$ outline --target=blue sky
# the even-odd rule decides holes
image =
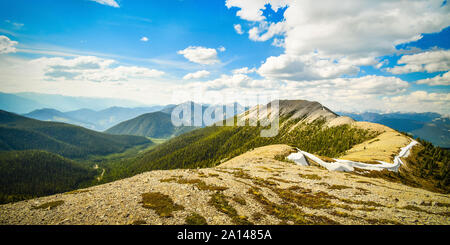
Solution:
[[[66,95],[133,99],[150,104],[166,104],[174,101],[173,91],[220,91],[224,94],[277,92],[280,98],[316,100],[336,110],[359,111],[433,111],[450,114],[449,81],[448,77],[450,32],[449,6],[441,1],[418,1],[406,5],[401,1],[392,1],[384,5],[368,1],[355,1],[349,0],[347,4],[324,6],[312,1],[307,5],[288,0],[270,1],[242,0],[176,0],[154,1],[122,0],[43,0],[35,1],[23,0],[7,1],[0,1],[0,46],[0,67],[0,92],[45,92]]]
[[[223,46],[229,51],[221,54],[221,59],[226,62],[234,61],[225,68],[230,69],[251,65],[258,65],[266,56],[281,54],[282,50],[267,43],[256,43],[243,36],[236,34],[233,25],[240,22],[235,16],[236,9],[227,9],[222,1],[209,1],[205,0],[191,1],[168,0],[164,1],[118,1],[120,8],[110,7],[86,0],[74,0],[60,1],[50,0],[38,1],[20,0],[16,1],[2,1],[0,5],[2,19],[26,24],[19,30],[14,30],[10,24],[4,21],[0,25],[3,31],[7,30],[15,34],[9,37],[17,36],[23,46],[31,49],[72,50],[78,52],[109,55],[114,56],[123,56],[119,60],[129,64],[152,65],[147,62],[139,62],[138,59],[152,59],[172,60],[183,62],[184,58],[176,52],[190,46],[200,46],[216,48]],[[175,68],[175,75],[182,75],[183,71]],[[150,38],[148,42],[140,42],[143,36]]]

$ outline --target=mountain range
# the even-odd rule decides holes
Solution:
[[[134,108],[112,107],[102,110],[96,111],[89,109],[81,109],[73,111],[63,112],[53,109],[39,109],[23,115],[27,117],[39,120],[46,121],[64,122],[80,126],[97,131],[103,131],[123,121],[128,120],[143,114],[160,110],[164,106],[152,106],[150,107],[138,107]]]
[[[23,93],[4,93],[0,92],[0,110],[3,110],[19,114],[24,114],[39,109],[50,108],[65,112],[77,110],[85,108],[97,111],[116,106],[125,107],[142,107],[149,106],[142,103],[129,100],[108,98],[79,97],[67,96],[53,94],[33,93],[29,92]]]
[[[407,135],[377,123],[356,121],[348,116],[340,116],[317,102],[301,100],[281,100],[279,104],[279,117],[270,105],[259,105],[225,120],[241,125],[220,126],[219,122],[174,137],[158,145],[150,145],[145,148],[129,148],[124,152],[106,153],[101,158],[70,159],[51,152],[39,150],[15,151],[8,149],[0,153],[1,202],[9,202],[59,192],[65,193],[22,202],[0,205],[0,223],[8,224],[249,224],[448,224],[450,174],[449,163],[450,153],[423,140],[416,142]],[[23,137],[19,132],[16,136],[2,139],[2,145],[11,145],[16,140],[22,140],[25,145],[36,140],[41,141],[34,148],[47,146],[38,133],[72,144],[84,140],[89,130],[60,123],[38,121],[2,111],[0,118],[6,133],[15,134],[17,128],[37,134]],[[321,161],[331,165],[343,162],[353,162],[355,167],[350,170],[332,170],[323,167]],[[261,132],[275,126],[264,126],[266,121],[273,122],[279,118],[278,133],[272,137],[263,137]],[[139,145],[141,137],[105,135],[97,132],[97,137],[128,139]],[[370,169],[384,165],[394,166],[400,157],[403,162],[396,171]],[[289,156],[296,155],[304,151],[302,164],[291,161]],[[262,115],[268,115],[259,123],[255,123]],[[151,115],[168,115],[162,111]],[[403,149],[411,144],[406,153]],[[67,131],[61,125],[72,129]],[[96,146],[88,143],[89,148]],[[360,169],[365,165],[368,169]]]
[[[215,110],[221,108],[223,113],[223,118],[227,118],[226,111],[226,106],[232,107],[233,105],[234,111],[229,117],[231,117],[238,113],[245,111],[244,107],[237,103],[235,103],[228,105],[213,105],[199,104],[192,102],[186,102],[179,105],[169,105],[163,108],[161,111],[144,114],[132,119],[123,122],[105,131],[106,133],[132,135],[143,136],[155,138],[170,138],[190,131],[196,128],[208,126],[213,123],[206,123],[202,117],[206,110],[212,110],[212,118],[215,118]],[[186,125],[174,126],[171,119],[173,110],[178,106],[190,108],[191,112],[191,116],[189,121],[189,125],[185,126]],[[194,112],[196,108],[200,109],[201,123],[196,123],[194,119],[196,117]],[[180,117],[184,116],[182,111],[179,114]]]
[[[117,124],[151,112],[161,111],[170,114],[172,109],[177,105],[157,106],[150,106],[142,107],[140,103],[126,100],[105,99],[82,97],[75,97],[34,93],[18,93],[14,94],[0,93],[0,109],[24,115],[38,120],[64,122],[80,126],[99,131],[110,130],[110,132],[117,134],[126,134],[134,131],[136,135],[158,135],[158,133],[143,133],[137,131],[147,131],[144,129],[138,129],[130,130],[129,126],[121,125]],[[342,112],[337,112],[338,114],[351,117],[356,120],[372,122],[383,124],[401,132],[406,132],[414,136],[427,140],[438,146],[445,148],[450,148],[450,119],[446,116],[431,112],[423,113],[378,113],[366,112],[362,113]],[[238,105],[241,110],[249,109]],[[133,122],[132,125],[139,125],[139,123]],[[162,135],[171,135],[164,132]]]
[[[299,100],[280,100],[279,105],[279,124],[278,133],[269,138],[261,135],[262,130],[268,130],[273,125],[265,126],[264,120],[273,121],[276,115],[271,106],[258,105],[223,121],[224,126],[219,126],[218,122],[208,125],[204,122],[199,127],[173,127],[170,117],[176,105],[167,106],[160,111],[147,113],[119,124],[103,133],[65,123],[37,120],[0,110],[0,165],[10,166],[17,162],[19,167],[8,173],[8,182],[16,184],[3,190],[2,200],[6,202],[33,196],[30,176],[22,174],[28,171],[23,168],[33,169],[37,166],[46,166],[49,172],[40,173],[47,178],[53,174],[55,179],[64,179],[61,175],[66,176],[71,182],[67,184],[60,184],[67,190],[119,180],[152,170],[189,169],[214,167],[259,147],[282,144],[305,151],[327,161],[337,158],[347,161],[371,163],[378,161],[392,162],[398,150],[410,142],[407,136],[381,124],[366,122],[359,122],[347,116],[340,116],[318,102]],[[413,186],[442,191],[448,190],[449,170],[445,164],[449,154],[421,140],[421,147],[417,148],[408,167],[396,174],[384,173],[376,176],[400,182]],[[38,112],[40,116],[53,115],[65,116],[69,119],[75,120],[75,112],[69,116],[50,110]],[[36,192],[36,195],[51,194],[61,190],[51,183],[49,188]],[[74,170],[75,175],[71,175],[72,164],[83,168],[88,179],[79,179],[79,170]],[[141,136],[160,138],[171,138],[163,143],[156,145],[146,138]],[[59,161],[64,163],[60,171],[52,168]],[[268,116],[259,123],[253,123],[262,115]],[[143,136],[121,135],[114,135],[109,133],[142,135]],[[201,106],[188,101],[187,106]],[[89,111],[77,111],[81,115]],[[203,104],[202,111],[208,108]],[[315,161],[308,160],[313,166]],[[30,165],[23,165],[24,161]]]

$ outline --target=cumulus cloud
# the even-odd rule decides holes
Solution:
[[[45,75],[48,65],[38,61],[32,62],[29,58],[25,58],[20,56],[5,56],[0,57],[0,78],[3,92],[14,93],[26,91],[40,93],[56,94],[72,96],[105,97],[124,99],[130,99],[141,102],[144,104],[156,104],[164,102],[170,103],[173,86],[169,76],[153,77],[142,77],[142,74],[136,75],[139,71],[132,72],[130,66],[125,66],[128,73],[133,73],[134,77],[129,77],[125,80],[107,82],[103,82],[84,80],[80,77],[74,77],[78,80],[72,79],[68,79],[64,77],[54,78]],[[102,73],[108,76],[109,70],[96,69],[90,73]],[[119,64],[116,62],[108,68],[112,69],[117,68]],[[75,58],[71,57],[70,59],[66,58],[66,62]],[[72,67],[63,62],[62,65]],[[120,69],[114,70],[122,72]]]
[[[96,2],[100,4],[110,6],[115,8],[119,8],[120,7],[118,3],[114,0],[90,0]]]
[[[333,78],[339,77],[345,74],[350,75],[355,75],[359,72],[359,68],[353,63],[343,59],[338,62],[334,60],[321,58],[318,54],[313,54],[297,56],[298,55],[293,55],[283,54],[279,56],[274,56],[267,58],[265,62],[258,68],[258,73],[262,76],[273,79],[299,80],[309,80]]]
[[[277,59],[270,57],[260,69],[263,74],[269,74],[273,77],[303,79],[330,78],[334,76],[354,74],[357,66],[366,65],[376,65],[375,58],[384,55],[394,53],[396,45],[402,43],[420,39],[422,33],[430,33],[437,32],[450,25],[450,13],[448,4],[442,6],[442,0],[434,0],[428,1],[422,0],[408,1],[394,0],[384,1],[360,0],[336,1],[332,0],[324,1],[306,0],[302,1],[294,0],[227,0],[225,5],[229,8],[238,7],[237,16],[252,23],[254,27],[249,31],[249,39],[256,41],[266,41],[273,38],[273,45],[283,47],[286,51]],[[271,22],[264,17],[262,10],[269,6],[275,11],[286,6],[282,22]],[[312,53],[319,54],[314,63],[309,60],[307,64],[302,57],[311,55]],[[332,67],[322,74],[315,68],[322,67],[323,63],[329,63]],[[362,63],[362,59],[366,59],[366,64]],[[306,72],[298,72],[302,69]],[[281,74],[276,74],[277,70]]]
[[[400,74],[416,72],[427,72],[429,73],[441,71],[446,71],[450,70],[450,50],[436,50],[430,51],[409,55],[404,55],[398,60],[397,64],[401,65],[386,69],[390,72],[396,74]]]
[[[421,112],[436,111],[441,113],[446,114],[450,113],[450,93],[431,93],[424,91],[416,91],[409,94],[403,95],[387,98],[382,98],[385,104],[395,110],[400,111],[408,111]]]
[[[70,59],[66,59],[58,57],[48,58],[41,58],[30,61],[30,63],[41,67],[47,80],[74,80],[100,82],[123,81],[134,78],[140,78],[142,79],[162,76],[164,72],[153,69],[143,68],[145,67],[129,66],[118,66],[114,60],[108,59],[104,59],[92,56],[82,56]]]
[[[265,5],[270,3],[275,12],[280,8],[285,7],[288,1],[282,0],[270,0],[272,1],[266,0],[263,1],[259,0],[226,0],[226,7],[229,8],[236,7],[241,9],[237,11],[236,15],[245,20],[250,21],[262,21],[266,19],[263,15],[262,9],[265,9]]]
[[[193,79],[197,79],[206,77],[210,75],[210,72],[205,70],[200,70],[202,71],[193,72],[195,73],[190,73],[184,76],[183,79],[186,80]]]
[[[240,35],[244,34],[244,30],[243,32],[242,27],[240,24],[235,24],[234,27],[235,31]]]
[[[257,27],[253,27],[253,28],[249,30],[249,39],[253,40],[254,41],[266,41],[270,39],[276,35],[280,35],[286,32],[287,29],[286,22],[271,23],[269,24],[266,22],[261,22],[261,24]]]
[[[220,62],[217,57],[217,52],[215,49],[202,47],[191,46],[183,50],[178,51],[178,54],[182,55],[187,59],[192,62],[204,65],[210,65],[215,64]]]
[[[284,40],[285,39],[274,38],[273,42],[272,43],[273,46],[280,47],[284,48],[285,45]]]
[[[145,36],[141,38],[140,41],[144,42],[148,42],[149,41],[148,37],[145,37]]]
[[[221,46],[217,49],[221,52],[225,52],[226,50],[226,48],[222,46]]]
[[[10,40],[8,37],[2,35],[1,37],[0,35],[0,54],[15,53],[16,51],[16,47],[15,47],[18,43],[18,42]]]
[[[231,72],[234,74],[247,74],[252,73],[257,71],[257,69],[255,68],[250,69],[247,67],[242,67],[244,68],[235,69]]]
[[[267,80],[255,80],[244,74],[234,74],[232,75],[223,75],[216,79],[200,83],[191,83],[184,86],[188,89],[201,89],[205,91],[217,91],[226,92],[230,89],[242,92],[250,92],[246,89],[254,89],[256,88],[264,90],[269,90],[280,87],[284,82],[275,81]]]
[[[432,78],[429,78],[416,81],[417,84],[426,84],[432,86],[444,85],[449,86],[450,84],[450,72],[446,72],[446,73],[439,75],[436,76]]]
[[[223,75],[216,79],[204,82],[196,82],[183,85],[182,91],[200,90],[204,93],[215,93],[219,92],[226,95],[236,96],[238,101],[240,99],[244,100],[256,94],[278,93],[281,99],[304,99],[317,101],[335,110],[365,110],[369,109],[378,110],[387,110],[389,109],[380,98],[384,96],[397,96],[408,91],[409,83],[400,79],[395,77],[373,76],[368,76],[356,78],[340,78],[324,80],[306,81],[287,81],[267,79],[254,79],[244,74],[235,74],[231,75]],[[191,99],[199,99],[198,96]],[[214,99],[213,95],[210,99]]]

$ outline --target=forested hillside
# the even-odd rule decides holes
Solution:
[[[52,122],[45,122],[27,118],[8,112],[0,111],[0,151],[21,150],[43,150],[59,154],[65,157],[74,158],[85,158],[90,155],[102,155],[124,151],[128,148],[138,145],[147,144],[152,142],[143,137],[133,136],[113,135],[97,132],[69,124]]]
[[[63,192],[79,188],[89,184],[97,173],[95,169],[87,169],[72,161],[55,154],[43,151],[30,150],[28,151],[18,151],[4,152],[0,153],[0,203],[10,202],[46,195]]]
[[[106,134],[93,131],[81,127],[63,123],[47,122],[31,119],[4,111],[0,111],[0,203],[9,202],[67,191],[79,188],[84,185],[91,185],[97,183],[95,178],[99,173],[93,169],[93,163],[88,162],[91,157],[106,157],[111,154],[123,152],[130,148],[150,146],[152,142],[144,137]]]
[[[168,138],[173,136],[177,136],[184,133],[192,130],[196,128],[196,127],[183,126],[177,127],[173,125],[171,119],[171,115],[163,112],[152,112],[154,113],[149,113],[139,116],[136,118],[123,122],[105,131],[107,133],[115,134],[120,135],[133,135],[150,137],[155,138]]]

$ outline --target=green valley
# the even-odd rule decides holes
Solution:
[[[101,173],[93,168],[97,161],[108,161],[112,159],[121,159],[153,145],[152,141],[144,137],[124,135],[112,135],[89,130],[81,127],[63,123],[41,121],[28,118],[4,111],[0,111],[0,175],[2,183],[0,190],[0,203],[14,201],[73,190],[85,186],[97,184],[96,177]]]

